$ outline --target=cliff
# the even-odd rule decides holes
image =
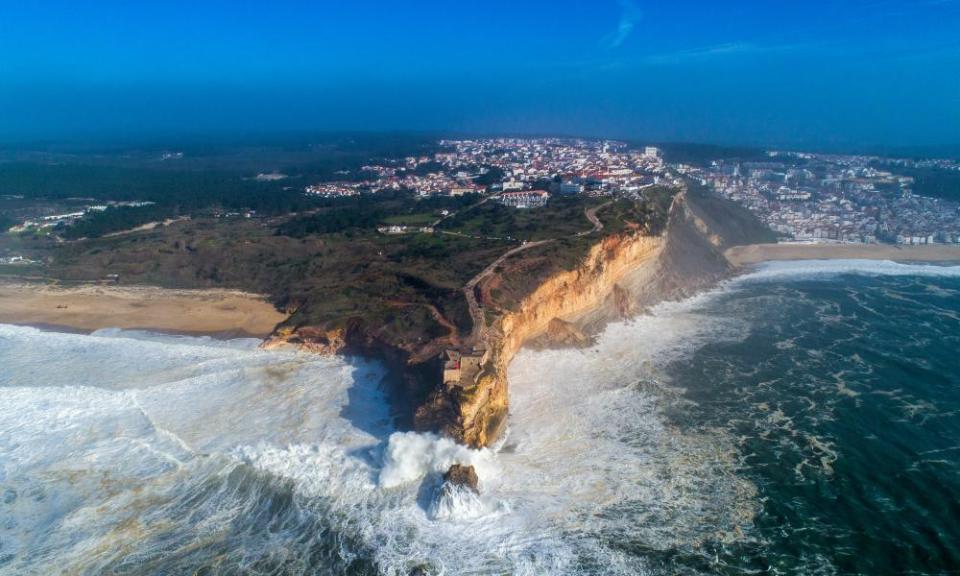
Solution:
[[[605,237],[591,248],[587,256],[577,268],[550,275],[517,304],[505,309],[495,296],[502,278],[524,273],[525,261],[505,262],[501,270],[478,286],[483,305],[493,316],[481,342],[475,344],[485,355],[479,374],[473,382],[457,384],[443,383],[417,411],[415,421],[418,428],[440,430],[445,434],[471,446],[485,446],[496,440],[502,430],[509,408],[507,369],[513,357],[524,344],[532,342],[541,345],[587,345],[590,341],[589,335],[598,332],[609,321],[629,317],[660,301],[685,297],[731,274],[732,268],[724,256],[724,250],[734,244],[755,241],[766,232],[750,215],[735,205],[694,191],[678,194],[672,203],[665,233],[651,236],[636,228]]]
[[[601,307],[617,310],[617,296],[622,290],[617,283],[629,272],[656,260],[664,247],[664,238],[639,234],[608,236],[592,248],[581,266],[549,277],[527,297],[522,300],[516,310],[499,313],[490,325],[485,338],[479,345],[487,351],[487,358],[473,386],[445,386],[434,394],[429,403],[417,410],[417,425],[423,428],[439,428],[446,434],[470,446],[485,446],[494,441],[502,430],[508,410],[507,368],[513,357],[523,344],[546,332],[549,327],[581,316]],[[566,334],[580,332],[566,323],[562,331]],[[496,306],[496,302],[488,297],[486,307]],[[502,274],[512,273],[508,264]]]

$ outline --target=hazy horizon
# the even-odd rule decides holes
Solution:
[[[861,0],[768,6],[740,0],[720,4],[688,0],[665,6],[642,0],[606,0],[596,3],[555,2],[459,4],[426,1],[404,6],[282,2],[269,6],[174,2],[143,7],[119,2],[82,3],[50,2],[9,6],[0,24],[0,80],[0,141],[111,139],[282,132],[403,131],[469,134],[557,134],[642,140],[847,150],[960,147],[960,41],[960,2],[952,0]]]

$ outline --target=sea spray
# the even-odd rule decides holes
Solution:
[[[440,485],[428,510],[428,515],[435,520],[446,521],[453,521],[471,519],[490,514],[496,511],[481,495],[468,487],[456,485],[449,482],[445,482]]]
[[[11,442],[3,451],[4,490],[11,489],[13,523],[0,528],[8,557],[0,573],[42,573],[62,569],[78,571],[191,572],[208,567],[212,557],[224,571],[253,565],[271,573],[363,573],[406,574],[421,565],[438,574],[542,574],[607,573],[590,566],[640,566],[644,561],[602,544],[605,529],[620,525],[623,531],[643,516],[628,516],[616,524],[598,523],[594,513],[649,498],[671,498],[671,494],[648,490],[666,470],[630,444],[659,428],[655,395],[612,381],[613,372],[594,378],[575,372],[523,382],[517,416],[500,451],[466,449],[438,436],[397,432],[391,425],[377,364],[247,348],[247,344],[209,346],[201,339],[113,332],[96,336],[52,333],[0,325],[0,352],[5,362],[1,440]],[[691,436],[669,451],[672,477],[688,481],[713,474],[709,469],[685,464],[700,438]],[[454,462],[476,467],[482,495],[443,488],[442,475]],[[689,510],[681,517],[693,517],[703,501],[683,496],[667,507]],[[524,399],[534,390],[560,401],[532,407]],[[665,534],[675,524],[667,516],[651,516]],[[676,440],[675,432],[650,437]]]
[[[482,483],[490,481],[498,474],[493,453],[487,449],[474,450],[437,435],[411,432],[396,432],[390,436],[383,458],[383,464],[379,477],[379,485],[383,488],[391,488],[423,478],[431,474],[442,474],[455,464],[474,466]]]

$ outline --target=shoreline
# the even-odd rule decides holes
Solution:
[[[873,244],[753,244],[733,247],[727,250],[724,255],[736,270],[755,264],[770,261],[827,260],[851,259],[872,260],[889,260],[899,262],[937,262],[941,263],[960,262],[960,245],[935,244],[931,245],[910,245],[906,246]]]
[[[286,319],[287,315],[276,310],[263,296],[239,291],[216,289],[192,290],[139,286],[126,287],[90,285],[70,287],[8,282],[0,284],[0,323],[31,326],[43,329],[79,333],[89,333],[106,328],[153,331],[160,333],[195,336],[208,336],[220,339],[250,337],[263,339],[273,332],[275,326]]]

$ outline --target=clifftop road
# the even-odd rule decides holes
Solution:
[[[529,242],[508,251],[503,254],[467,283],[463,290],[468,303],[469,311],[473,324],[473,330],[471,336],[471,341],[474,346],[478,343],[485,340],[487,333],[487,328],[483,312],[476,298],[475,289],[478,284],[495,270],[500,264],[513,255],[529,249],[544,245],[556,241],[553,239],[533,242]]]
[[[596,215],[598,211],[610,205],[614,200],[610,200],[598,206],[591,208],[585,209],[585,217],[593,224],[593,228],[590,230],[582,232],[576,234],[578,237],[601,231],[603,230],[603,224]]]
[[[473,329],[470,340],[474,346],[486,339],[487,335],[487,328],[483,311],[476,297],[476,286],[493,272],[497,267],[510,257],[523,251],[550,243],[555,242],[556,238],[525,243],[504,253],[468,282],[463,289],[473,324]],[[602,231],[604,226],[597,216],[597,212],[614,202],[610,200],[600,205],[585,210],[584,215],[593,226],[590,230],[576,233],[570,237],[581,237]]]

